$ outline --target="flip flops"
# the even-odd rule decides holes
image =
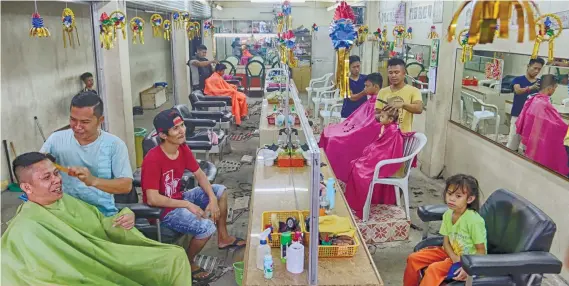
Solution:
[[[242,248],[246,246],[246,244],[239,245],[240,242],[245,240],[238,237],[236,237],[232,244],[230,244],[226,246],[219,248],[219,250],[225,250],[223,249],[233,248],[238,249]]]
[[[214,277],[215,274],[212,272],[208,272],[204,269],[200,267],[199,269],[192,271],[192,278],[193,282],[202,282],[207,281]],[[208,273],[208,275],[201,277],[197,277],[196,275],[202,273]]]

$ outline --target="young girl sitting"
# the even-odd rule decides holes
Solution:
[[[444,195],[444,200],[450,209],[444,213],[442,223],[439,233],[444,236],[444,242],[442,247],[431,247],[423,249],[408,256],[404,277],[404,286],[415,286],[419,285],[419,271],[426,268],[425,274],[420,285],[437,286],[447,279],[466,281],[467,275],[462,268],[460,262],[462,255],[486,255],[486,231],[484,219],[478,214],[479,204],[479,188],[477,180],[471,176],[459,174],[447,179]]]

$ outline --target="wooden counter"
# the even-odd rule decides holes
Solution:
[[[243,281],[242,285],[308,285],[308,254],[305,255],[305,271],[300,274],[291,274],[286,269],[286,265],[275,258],[280,256],[279,248],[273,248],[272,253],[274,261],[274,277],[270,280],[264,279],[263,271],[256,269],[256,252],[259,241],[258,235],[261,231],[261,219],[263,211],[294,210],[309,210],[309,183],[310,167],[292,168],[265,167],[262,163],[256,162],[251,200],[248,236],[248,241],[245,252],[245,264]],[[351,258],[318,258],[318,285],[384,285],[380,276],[358,229],[357,236],[360,241],[360,245],[355,256]],[[345,198],[338,185],[336,183],[336,203],[334,214],[350,218],[355,227],[355,220],[348,207]],[[335,177],[324,152],[321,148],[321,160],[327,165],[320,169],[324,178]]]

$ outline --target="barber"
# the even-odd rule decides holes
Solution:
[[[367,76],[360,74],[361,66],[360,57],[355,55],[349,56],[349,61],[350,77],[349,81],[350,93],[351,94],[349,98],[345,98],[343,104],[341,112],[341,118],[347,118],[364,103],[367,101],[367,93],[365,89],[365,84]]]
[[[190,74],[191,80],[192,90],[204,90],[205,86],[205,80],[211,76],[213,73],[212,63],[213,65],[219,62],[216,60],[209,60],[206,58],[207,54],[207,47],[204,45],[200,45],[197,49],[196,55],[187,63],[190,68]]]

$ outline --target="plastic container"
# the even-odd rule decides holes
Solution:
[[[272,279],[273,277],[273,260],[271,255],[269,251],[269,254],[265,255],[264,258],[264,278],[267,279]]]
[[[147,134],[147,130],[144,128],[135,127],[137,128],[134,128],[135,144],[136,164],[137,168],[140,168],[142,164],[143,158],[143,149],[142,147],[144,138]]]
[[[244,262],[240,261],[242,262],[235,262],[233,265],[235,276],[235,280],[237,285],[241,286],[242,284],[243,274],[244,266]]]
[[[326,186],[326,194],[330,204],[329,206],[330,210],[333,210],[335,206],[335,180],[332,178],[328,178]]]
[[[357,233],[354,237],[354,245],[344,246],[329,245],[331,246],[319,245],[318,248],[318,258],[332,258],[351,257],[355,256],[360,245]],[[309,217],[309,210],[301,211],[302,220],[301,223],[301,228],[304,229],[304,245],[309,245],[311,236],[310,237],[310,233],[305,231],[306,229],[305,222],[304,218]]]
[[[269,166],[273,166],[275,161],[277,158],[277,153],[271,150],[267,149],[264,149],[259,151],[258,159],[263,162],[264,165],[268,167]]]
[[[305,165],[305,160],[303,156],[301,155],[291,155],[293,156],[285,155],[279,155],[277,159],[277,163],[278,167],[304,167]]]
[[[263,270],[264,268],[264,257],[271,254],[271,248],[267,243],[268,236],[271,234],[271,230],[272,229],[268,228],[266,230],[262,232],[259,236],[260,240],[260,244],[257,248],[256,259],[256,265],[258,269]]]
[[[271,225],[271,215],[276,214],[279,222],[286,222],[287,218],[292,217],[299,221],[300,227],[301,232],[306,232],[306,229],[304,227],[304,223],[300,221],[301,217],[302,217],[301,212],[295,210],[293,211],[268,211],[262,213],[262,217],[261,224],[263,229],[266,226]],[[281,244],[281,233],[278,233],[278,229],[269,235],[271,235],[271,240],[267,243],[273,248],[280,248]]]
[[[286,262],[286,255],[288,247],[291,245],[292,241],[292,233],[290,232],[284,232],[286,233],[282,233],[281,238],[281,262]]]

